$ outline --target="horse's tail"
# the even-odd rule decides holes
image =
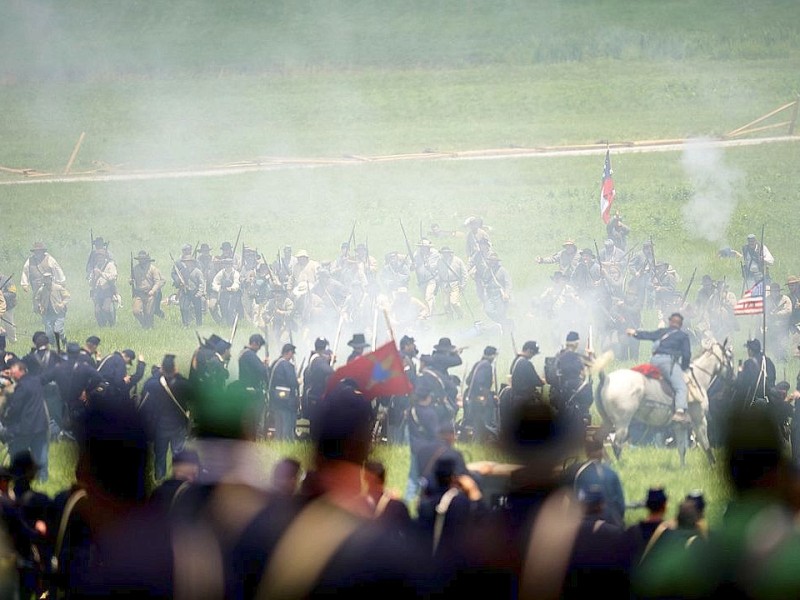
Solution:
[[[603,424],[610,425],[611,421],[605,408],[603,401],[602,391],[606,381],[606,377],[604,371],[600,370],[598,374],[599,383],[595,391],[595,404],[603,422]]]

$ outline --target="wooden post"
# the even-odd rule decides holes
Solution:
[[[800,94],[795,101],[791,119],[788,131],[788,135],[794,135],[795,126],[798,116],[798,110],[800,107]]]
[[[85,136],[85,132],[82,131],[72,153],[66,166],[64,172],[65,175],[69,173],[72,166],[76,158],[80,148]]]

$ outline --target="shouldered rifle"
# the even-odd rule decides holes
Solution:
[[[0,292],[4,292],[6,287],[11,280],[13,276],[13,273],[7,277],[0,286]]]
[[[197,257],[197,254],[199,250],[199,246],[200,244],[199,240],[198,240],[195,245],[194,249],[193,250],[192,256],[195,258]]]
[[[235,262],[235,254],[239,243],[240,237],[242,230],[242,226],[240,225],[235,242],[234,246],[233,247],[233,252],[232,250],[234,260]]]
[[[357,221],[355,219],[352,227],[350,235],[347,242],[348,254],[349,255],[350,250],[353,245],[355,242],[355,230]]]
[[[408,254],[408,260],[411,267],[415,266],[414,265],[414,254],[412,249],[403,224],[401,219],[399,220],[401,229],[405,242]]]
[[[134,265],[134,261],[133,252],[131,252],[130,257],[130,281],[132,296],[135,297],[135,288]]]
[[[601,258],[596,240],[593,240],[599,268],[602,276],[603,272],[603,267]]]
[[[169,256],[173,263],[174,268],[180,284],[182,288],[186,289],[187,287],[186,282],[182,276],[180,267],[178,263],[174,258],[170,251]]]
[[[697,270],[697,267],[695,267],[689,282],[685,291],[681,297],[681,304],[685,303],[695,278]]]

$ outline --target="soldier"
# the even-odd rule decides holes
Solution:
[[[0,320],[0,328],[5,329],[8,342],[17,342],[15,315],[15,308],[17,304],[17,290],[16,286],[12,280],[12,276],[6,276],[0,273],[0,294],[5,302],[5,312],[2,316],[2,320]]]
[[[372,299],[362,284],[357,281],[352,281],[350,288],[350,293],[343,304],[342,311],[342,315],[345,321],[350,324],[351,329],[359,329],[363,330],[371,327],[373,313],[372,310]]]
[[[79,359],[80,361],[85,362],[96,368],[100,358],[98,348],[101,342],[100,338],[94,335],[87,337],[83,348],[80,350]]]
[[[407,425],[406,421],[411,399],[410,395],[399,396],[395,395],[390,397],[388,401],[387,420],[388,441],[392,444],[408,443]],[[399,343],[399,348],[403,363],[403,371],[413,386],[417,383],[417,365],[415,360],[419,353],[413,337],[404,334]]]
[[[800,335],[800,277],[792,275],[787,278],[787,288],[790,301],[792,305],[792,313],[789,319],[789,326],[793,346]]]
[[[483,227],[483,218],[471,216],[466,219],[464,225],[468,230],[465,241],[466,243],[466,255],[469,259],[477,253],[484,253],[491,250],[491,242],[488,233]]]
[[[792,301],[789,296],[782,293],[780,283],[772,281],[769,286],[769,292],[765,301],[765,309],[767,313],[767,347],[774,349],[772,353],[776,360],[784,360],[788,357],[789,325],[792,313]]]
[[[348,363],[363,355],[365,349],[371,346],[365,339],[364,333],[355,333],[347,344],[352,350],[346,361]]]
[[[239,271],[235,268],[233,259],[228,257],[220,260],[220,263],[223,267],[215,276],[211,284],[211,288],[218,296],[218,304],[221,321],[230,326],[232,326],[237,316],[241,314],[241,304],[240,275]]]
[[[461,305],[461,298],[466,285],[467,271],[465,264],[460,258],[455,256],[452,250],[448,247],[442,247],[437,270],[437,286],[444,296],[445,311],[452,318],[463,318],[463,311]]]
[[[284,284],[288,284],[295,265],[297,260],[292,254],[292,247],[289,245],[285,245],[279,253],[276,260],[272,266],[272,270],[275,276]]]
[[[621,265],[625,259],[625,254],[623,250],[615,245],[614,241],[610,238],[605,240],[603,248],[600,252],[598,259],[601,263],[608,264],[614,264]]]
[[[408,266],[408,259],[401,257],[397,251],[391,251],[385,255],[385,264],[380,273],[380,281],[383,287],[384,293],[390,294],[402,287],[407,288],[410,280],[410,270]]]
[[[230,375],[227,367],[230,359],[230,352],[231,344],[213,333],[209,338],[201,342],[201,344],[195,351],[190,364],[189,380],[195,391],[213,397],[224,393],[227,380]]]
[[[136,369],[133,375],[128,375],[128,368],[137,357],[135,352],[131,349],[126,349],[121,352],[116,351],[103,358],[97,368],[99,374],[103,382],[103,386],[106,396],[113,399],[130,398],[131,392],[144,376],[146,366],[143,355],[138,357]]]
[[[623,223],[618,211],[610,220],[606,227],[608,236],[613,242],[616,247],[624,252],[627,248],[627,238],[630,232],[630,227],[629,227]]]
[[[308,288],[312,287],[317,282],[317,273],[319,269],[319,261],[311,260],[307,251],[300,249],[295,256],[295,261],[291,273],[288,287],[291,291],[304,282]]]
[[[87,280],[90,280],[94,266],[97,261],[98,252],[101,251],[111,260],[113,260],[113,256],[108,248],[109,243],[101,237],[92,238],[92,249],[87,259],[86,268],[86,276]]]
[[[232,246],[227,240],[220,245],[220,254],[214,257],[214,268],[217,272],[225,266],[227,260],[231,261],[235,269],[240,270],[242,263],[240,257],[236,255]]]
[[[331,276],[329,271],[321,269],[318,274],[318,278],[317,282],[311,289],[311,293],[316,296],[322,301],[322,305],[325,317],[330,321],[337,321],[341,312],[348,294],[347,288],[337,280]]]
[[[52,272],[46,272],[42,278],[42,282],[34,297],[34,312],[42,317],[46,333],[50,339],[59,336],[65,340],[65,318],[70,295],[64,286],[54,281]]]
[[[198,326],[202,326],[203,301],[206,293],[206,281],[202,272],[198,266],[198,261],[192,254],[191,246],[183,245],[180,260],[173,265],[171,273],[173,284],[178,290],[178,300],[183,327],[189,327],[193,320]]]
[[[562,250],[559,251],[548,257],[536,256],[536,264],[554,264],[558,265],[558,269],[568,278],[570,278],[577,263],[577,246],[573,240],[567,239],[562,245]]]
[[[430,316],[427,306],[421,301],[410,294],[407,288],[402,287],[397,289],[393,295],[391,304],[389,308],[390,319],[395,329],[412,332],[412,333],[421,331],[425,322]]]
[[[299,400],[299,384],[293,360],[295,355],[296,347],[290,343],[285,343],[282,348],[280,357],[272,365],[270,371],[269,393],[270,397],[270,410],[275,420],[275,436],[277,440],[282,441],[294,440]]]
[[[602,277],[600,266],[595,259],[594,252],[589,248],[583,248],[579,254],[580,258],[574,270],[570,279],[572,285],[579,297],[585,301],[591,301]]]
[[[557,410],[580,420],[585,424],[591,424],[591,417],[589,410],[592,403],[592,389],[586,369],[592,357],[577,352],[580,338],[577,332],[571,330],[566,337],[565,347],[556,358],[555,365],[557,376],[555,395],[551,384],[551,403]]]
[[[240,274],[241,303],[244,316],[252,322],[254,319],[256,302],[259,292],[257,283],[259,262],[260,256],[255,249],[243,245],[242,254],[242,268]]]
[[[755,234],[750,233],[747,237],[746,244],[742,247],[742,251],[738,255],[742,262],[743,277],[745,282],[745,288],[749,289],[757,283],[765,278],[766,272],[766,267],[774,265],[774,258],[766,246],[762,246],[757,240]]]
[[[32,291],[34,299],[36,294],[43,283],[43,278],[46,273],[50,274],[54,283],[61,285],[65,284],[65,277],[63,271],[58,263],[52,256],[47,253],[47,249],[44,243],[40,242],[36,242],[31,250],[31,256],[24,262],[20,283],[22,288],[26,293]],[[34,304],[34,313],[36,308]]]
[[[333,262],[330,270],[332,274],[336,275],[347,267],[347,263],[350,258],[350,246],[349,242],[343,242],[340,246],[340,253]]]
[[[537,341],[526,341],[523,345],[521,351],[513,360],[510,367],[511,388],[515,404],[525,402],[539,402],[542,397],[542,389],[546,382],[538,374],[532,360],[540,351]]]
[[[166,459],[168,448],[174,457],[183,451],[189,432],[190,417],[189,410],[189,396],[191,392],[188,380],[179,373],[174,354],[166,354],[163,358],[160,370],[144,384],[142,391],[142,399],[138,409],[145,415],[145,421],[149,424],[153,442],[154,456],[154,476],[157,482],[166,477]]]
[[[413,258],[413,262],[418,286],[421,293],[428,308],[429,315],[433,313],[433,308],[435,299],[439,258],[439,253],[432,246],[430,240],[422,239],[417,245],[418,249]]]
[[[166,282],[158,268],[153,263],[155,262],[145,250],[141,250],[136,256],[137,263],[134,267],[132,273],[133,299],[132,308],[133,314],[145,330],[153,327],[153,318],[161,289]]]
[[[117,291],[116,284],[118,275],[117,266],[103,246],[95,249],[92,254],[93,260],[88,274],[90,290],[90,295],[93,301],[95,317],[99,326],[113,326],[116,321],[116,305]]]
[[[10,365],[9,374],[15,383],[14,391],[3,407],[2,420],[3,427],[0,431],[0,440],[8,445],[8,454],[13,457],[24,451],[30,451],[35,463],[40,467],[39,480],[45,482],[48,478],[48,452],[49,448],[48,419],[42,387],[39,377],[29,373],[28,361],[18,359]]]
[[[511,300],[512,284],[510,273],[501,265],[499,256],[494,252],[490,252],[487,256],[487,269],[484,276],[483,285],[485,290],[486,300],[484,307],[487,316],[500,325],[503,331],[509,331],[513,328],[513,324],[507,316],[508,308]]]
[[[627,334],[639,339],[654,341],[653,353],[650,364],[656,366],[665,378],[669,380],[675,393],[675,405],[676,413],[674,419],[678,422],[685,422],[689,419],[686,413],[688,406],[687,396],[688,392],[683,373],[690,367],[691,355],[690,341],[688,335],[682,330],[683,318],[681,314],[676,312],[669,316],[669,328],[663,328],[653,331],[645,331],[631,328],[627,330]]]
[[[464,423],[474,429],[474,439],[480,443],[485,443],[497,436],[497,421],[496,414],[497,404],[495,391],[496,389],[493,363],[497,355],[497,348],[490,346],[486,346],[481,359],[473,367],[466,379],[467,386],[464,413]]]
[[[317,421],[316,416],[324,397],[329,378],[334,372],[332,365],[332,353],[328,347],[329,343],[326,338],[316,338],[314,345],[314,351],[303,374],[303,393],[302,412],[309,421],[309,429],[312,437],[316,436]]]
[[[366,276],[369,283],[374,283],[378,270],[378,263],[374,256],[369,255],[367,245],[363,243],[359,243],[356,247],[355,252],[355,258],[363,267]]]
[[[242,386],[253,398],[253,403],[256,408],[256,425],[255,432],[258,439],[265,439],[267,434],[267,407],[265,394],[269,378],[269,359],[268,352],[263,360],[258,356],[258,352],[266,345],[266,340],[261,334],[255,333],[250,336],[248,343],[243,349],[238,358],[239,381]]]
[[[679,279],[676,272],[669,263],[660,262],[655,265],[654,277],[652,279],[652,286],[654,297],[654,302],[658,312],[658,318],[660,323],[664,324],[665,320],[664,316],[681,309],[681,295],[677,288]]]
[[[81,349],[77,343],[71,342],[67,344],[67,360],[59,361],[42,373],[40,382],[45,386],[53,381],[57,387],[64,412],[58,421],[62,431],[70,437],[75,440],[76,428],[80,426],[87,405],[92,395],[98,390],[103,380],[94,365],[84,360],[81,355]]]
[[[295,304],[290,295],[284,286],[280,285],[272,287],[272,294],[266,305],[264,320],[264,325],[265,329],[271,323],[273,334],[279,342],[291,338],[295,327],[294,318],[295,308]]]
[[[420,375],[417,381],[431,391],[435,410],[440,423],[450,422],[454,423],[458,408],[457,403],[459,390],[453,376],[447,371],[462,364],[461,349],[452,344],[450,338],[444,337],[439,339],[431,355],[420,357]]]

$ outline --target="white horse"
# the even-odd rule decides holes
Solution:
[[[674,398],[666,393],[660,380],[649,378],[637,371],[630,369],[619,369],[605,376],[601,369],[599,373],[600,381],[595,393],[596,405],[603,421],[603,433],[614,433],[612,447],[619,460],[623,446],[628,439],[630,422],[636,420],[651,426],[663,427],[671,422],[674,412]],[[717,377],[733,377],[732,352],[726,340],[722,343],[710,341],[699,356],[692,361],[690,368],[684,375],[688,389],[688,414],[698,443],[705,452],[710,464],[714,464],[715,460],[710,447],[707,430],[708,400],[707,391]],[[688,442],[688,427],[676,428],[676,438],[681,458],[681,466],[685,465],[685,453]]]

